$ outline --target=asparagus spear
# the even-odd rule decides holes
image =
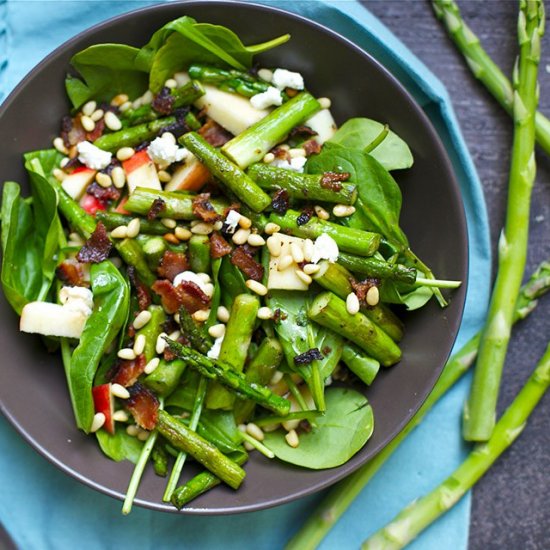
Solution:
[[[307,92],[301,92],[287,102],[275,109],[271,113],[249,128],[225,144],[222,148],[222,152],[243,170],[255,162],[260,161],[269,150],[284,139],[291,129],[308,119],[321,108],[319,102]]]
[[[435,404],[475,362],[481,335],[479,331],[456,353],[448,361],[439,379],[427,399],[405,427],[378,455],[352,474],[337,484],[326,496],[301,528],[292,538],[286,546],[286,550],[308,550],[316,548],[321,541],[377,472],[405,439],[422,420]],[[537,299],[550,290],[550,263],[543,262],[520,291],[515,305],[514,322],[524,319],[534,310],[538,303]]]
[[[392,264],[374,257],[365,258],[345,253],[340,253],[338,257],[338,263],[347,269],[362,276],[376,278],[394,280],[403,283],[413,285],[417,279],[417,272],[415,268],[409,268],[400,264]]]
[[[151,313],[151,317],[148,323],[136,332],[136,340],[140,335],[145,337],[145,347],[143,352],[145,356],[146,362],[148,362],[156,356],[156,344],[158,337],[162,331],[162,326],[166,319],[166,315],[162,307],[157,305],[151,305],[147,310]]]
[[[344,346],[342,354],[342,360],[351,371],[363,382],[368,385],[372,384],[379,370],[380,364],[378,361],[370,357],[357,347],[351,344],[347,343]]]
[[[280,415],[285,415],[289,412],[290,406],[289,401],[271,392],[268,388],[247,382],[244,374],[233,372],[220,362],[211,360],[200,353],[188,347],[183,346],[167,338],[165,338],[170,349],[179,357],[185,361],[204,376],[211,379],[215,379],[234,392],[239,397],[245,399],[250,399],[264,407]]]
[[[186,426],[167,413],[163,410],[159,410],[159,416],[157,426],[158,432],[164,436],[173,446],[182,451],[191,455],[199,462],[215,475],[235,490],[240,486],[246,475],[245,471],[241,467],[218,450],[217,447],[200,436],[194,431]]]
[[[436,15],[444,24],[450,36],[464,57],[474,76],[481,81],[492,95],[509,114],[513,114],[514,93],[512,85],[508,79],[491,59],[481,45],[479,39],[466,24],[463,20],[459,9],[454,0],[432,0],[433,7]],[[536,140],[545,151],[550,155],[550,120],[541,113],[535,112]]]
[[[108,231],[122,225],[128,225],[133,218],[132,216],[125,215],[114,212],[98,211],[95,216],[96,220],[102,222]],[[172,231],[159,221],[140,218],[140,234],[157,235],[163,235]]]
[[[416,501],[402,511],[392,522],[369,538],[362,546],[363,550],[376,549],[401,549],[410,542],[429,525],[458,502],[464,495],[488,470],[503,452],[513,443],[523,430],[530,415],[550,385],[550,344],[540,361],[522,389],[497,423],[488,441],[475,447],[466,459],[442,484],[427,495]]]
[[[211,347],[212,343],[210,338],[203,326],[199,326],[192,317],[190,313],[183,307],[179,311],[179,321],[182,332],[189,340],[193,347],[202,353],[206,354]]]
[[[308,317],[317,323],[343,336],[357,345],[384,366],[391,366],[401,359],[401,351],[397,345],[382,329],[361,313],[350,315],[347,311],[345,302],[334,294],[330,292],[325,292],[318,295],[312,303],[308,311]]]
[[[534,116],[538,99],[537,70],[540,57],[540,38],[543,32],[544,10],[540,0],[526,0],[521,2],[518,25],[518,39],[520,46],[519,66],[514,75],[514,139],[509,181],[507,212],[505,226],[499,241],[499,262],[497,275],[480,346],[479,357],[475,371],[470,395],[464,411],[464,439],[472,441],[486,441],[491,435],[495,422],[495,414],[501,375],[509,340],[513,314],[513,299],[520,287],[526,260],[529,225],[530,200],[536,169],[534,154],[535,136]]]
[[[161,359],[156,369],[143,380],[144,385],[151,389],[159,396],[166,397],[170,395],[176,388],[186,368],[186,364],[184,361],[177,359],[170,361],[168,361]]]
[[[324,184],[324,174],[304,174],[258,162],[248,168],[247,173],[260,187],[271,191],[279,189],[283,189],[287,191],[290,197],[306,200],[311,200],[352,205],[357,198],[357,186],[343,182],[339,182],[340,190],[335,190],[333,186]]]
[[[302,225],[298,225],[297,221],[300,213],[293,210],[289,210],[283,215],[272,213],[269,220],[280,226],[282,230],[298,237],[315,239],[324,233],[332,237],[341,250],[362,256],[371,256],[376,252],[380,243],[381,236],[376,233],[361,230],[340,225],[314,217],[306,223]]]
[[[204,235],[193,235],[189,241],[189,261],[191,270],[197,273],[211,273],[211,266],[210,241],[208,236]]]

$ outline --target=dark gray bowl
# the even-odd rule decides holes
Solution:
[[[290,32],[293,40],[261,58],[266,65],[277,65],[301,71],[313,93],[333,99],[333,112],[339,122],[354,116],[367,116],[387,123],[411,145],[415,158],[415,167],[396,175],[404,194],[402,224],[417,254],[432,266],[439,277],[467,281],[467,232],[460,192],[447,156],[431,123],[402,86],[374,59],[346,39],[304,18],[268,7],[230,2],[191,2],[159,5],[120,16],[90,29],[61,46],[30,73],[5,102],[0,112],[0,128],[4,139],[0,152],[1,180],[27,181],[20,156],[25,151],[47,148],[58,131],[60,118],[68,109],[63,83],[71,55],[94,43],[117,41],[142,46],[153,32],[168,21],[185,14],[204,22],[222,24],[236,31],[246,43],[253,43]],[[404,358],[399,365],[384,371],[366,393],[375,411],[375,432],[368,444],[343,467],[322,471],[310,471],[263,458],[255,453],[247,465],[247,481],[237,492],[222,486],[194,501],[184,512],[200,514],[216,514],[252,511],[288,502],[333,484],[373,457],[396,435],[418,409],[434,385],[449,354],[460,324],[466,291],[465,285],[453,294],[450,306],[442,311],[435,303],[406,317],[406,335],[402,345]],[[32,446],[58,467],[87,485],[122,500],[132,469],[131,463],[113,463],[101,454],[93,437],[86,437],[75,428],[60,357],[47,354],[38,338],[18,333],[18,319],[2,296],[0,306],[0,347],[3,355],[0,373],[1,411]],[[136,503],[158,510],[176,511],[160,501],[165,483],[149,469],[141,484]],[[196,471],[193,466],[185,467],[187,477]]]

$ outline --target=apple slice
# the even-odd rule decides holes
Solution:
[[[45,302],[30,302],[23,307],[20,320],[20,330],[23,332],[41,334],[47,336],[55,336],[73,338],[79,339],[84,328],[87,318],[81,311],[77,311],[57,304]]]
[[[145,149],[136,153],[130,158],[122,163],[126,176],[129,192],[131,195],[137,187],[142,187],[157,190],[162,190],[155,166]]]
[[[103,427],[108,433],[113,434],[115,433],[115,425],[113,417],[114,411],[114,400],[111,391],[111,383],[106,383],[92,388],[93,399],[95,411],[97,413],[103,413],[105,417],[105,421]]]
[[[67,193],[70,196],[77,202],[84,194],[87,188],[94,180],[97,171],[86,167],[76,168],[71,174],[68,174],[62,182],[62,187]]]
[[[210,178],[211,175],[209,171],[194,155],[190,154],[187,158],[185,164],[178,167],[174,172],[170,181],[166,184],[165,189],[167,191],[175,191],[179,190],[194,191],[199,191],[206,183]]]
[[[97,211],[104,211],[107,207],[106,203],[92,195],[85,193],[82,197],[79,202],[80,206],[89,214],[94,216]]]

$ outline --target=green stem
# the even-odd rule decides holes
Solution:
[[[248,442],[252,446],[262,454],[268,458],[271,459],[275,457],[275,454],[269,449],[259,441],[248,434],[241,431],[240,435],[244,441]]]
[[[424,286],[442,288],[451,289],[455,289],[461,286],[461,281],[446,280],[432,279],[427,278],[417,277],[415,282],[416,286]]]

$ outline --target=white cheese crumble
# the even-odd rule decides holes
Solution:
[[[214,343],[210,349],[207,353],[207,357],[215,360],[219,359],[220,352],[221,350],[221,346],[224,339],[225,334],[215,339]]]
[[[320,260],[325,259],[332,263],[336,262],[338,258],[339,252],[337,243],[335,242],[333,238],[326,234],[322,234],[315,240],[314,245],[311,263],[317,264]]]
[[[174,277],[173,284],[175,287],[184,281],[188,281],[193,283],[197,285],[205,294],[209,295],[210,289],[207,283],[197,274],[191,271],[185,271],[178,274]]]
[[[250,98],[250,102],[253,107],[257,109],[265,109],[271,106],[281,106],[283,99],[281,93],[276,87],[270,86],[266,91],[255,95]]]
[[[307,157],[297,157],[289,159],[290,161],[283,159],[275,159],[271,164],[271,166],[287,169],[302,173],[304,171],[304,167],[307,161]]]
[[[273,72],[272,82],[274,86],[282,90],[288,87],[297,90],[304,90],[304,81],[302,76],[300,73],[278,68]]]
[[[84,316],[89,317],[93,310],[93,295],[90,289],[84,287],[74,286],[63,286],[59,293],[59,299],[64,308],[74,311],[81,312]]]
[[[230,210],[227,215],[225,219],[226,228],[226,232],[232,234],[235,232],[239,223],[241,216],[238,212],[234,210]]]
[[[164,168],[175,162],[178,162],[186,158],[189,153],[187,149],[178,147],[176,140],[173,134],[169,132],[166,132],[152,141],[147,150],[150,157],[159,167]]]
[[[112,154],[99,148],[87,141],[84,141],[77,144],[78,160],[84,164],[89,168],[95,170],[101,170],[107,167],[111,163]]]

